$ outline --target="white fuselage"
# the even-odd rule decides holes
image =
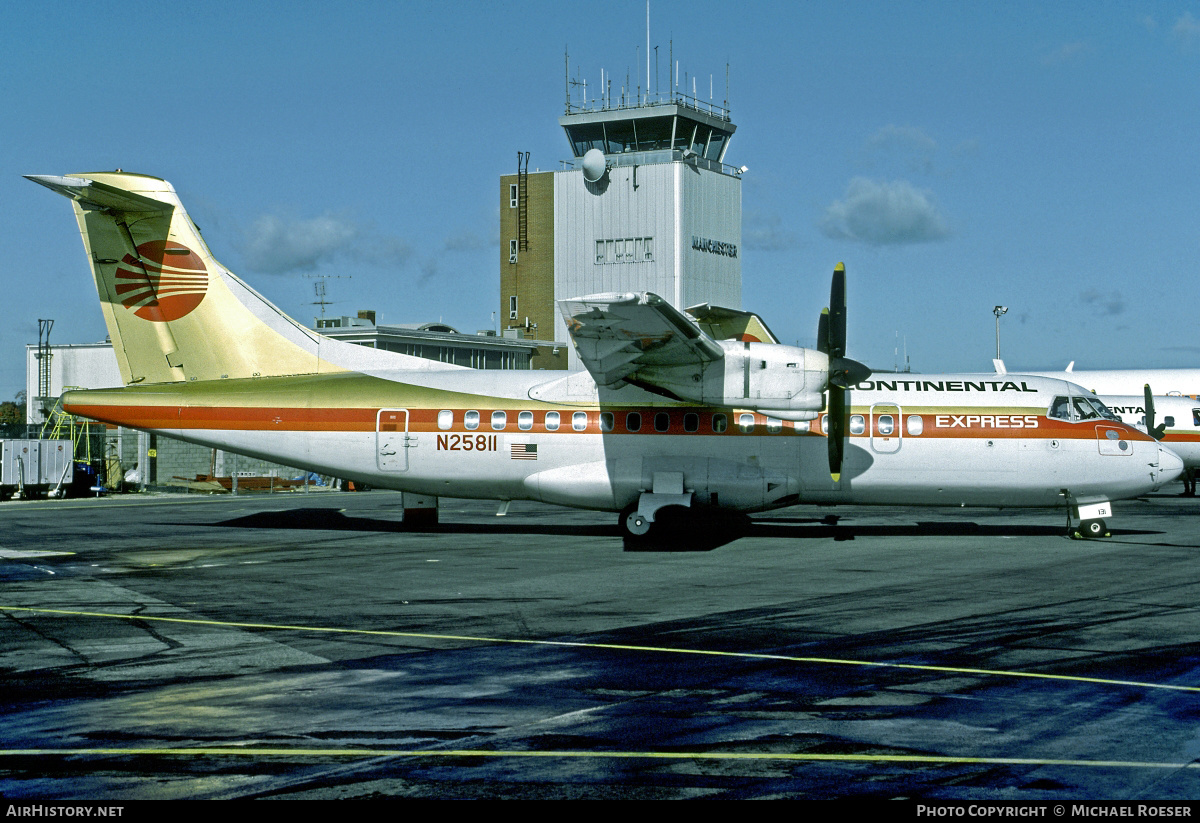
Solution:
[[[1048,414],[1056,397],[1076,397],[1083,392],[1062,381],[1010,375],[875,375],[847,393],[848,437],[840,481],[830,478],[824,413],[813,423],[782,421],[754,412],[670,402],[633,386],[599,390],[586,371],[555,378],[546,373],[457,370],[269,378],[70,393],[65,402],[76,413],[370,484],[425,495],[538,501],[599,510],[622,510],[648,491],[678,475],[694,503],[751,512],[796,503],[878,503],[920,505],[1051,506],[1111,500],[1144,494],[1177,477],[1182,467],[1178,458],[1140,431],[1117,421],[1056,419]]]

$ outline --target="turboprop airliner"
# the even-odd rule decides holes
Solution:
[[[437,496],[533,501],[615,512],[627,538],[644,536],[668,506],[754,512],[806,502],[1009,507],[1065,507],[1087,536],[1104,535],[1112,500],[1146,494],[1179,476],[1182,461],[1150,436],[1114,418],[1098,400],[1063,380],[997,375],[886,375],[846,358],[845,270],[835,268],[830,306],[819,325],[817,350],[717,336],[664,300],[650,293],[588,295],[559,303],[587,372],[477,371],[327,339],[293,321],[214,259],[169,182],[157,178],[118,172],[28,178],[71,198],[125,387],[67,392],[63,407],[74,414],[401,491],[405,515],[435,523]],[[1091,407],[1096,416],[1077,417],[1064,407]]]

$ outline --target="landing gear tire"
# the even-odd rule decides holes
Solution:
[[[1108,533],[1105,522],[1101,519],[1092,519],[1081,522],[1078,530],[1081,536],[1088,539],[1095,539],[1105,537]]]
[[[624,534],[629,537],[636,538],[641,538],[646,536],[650,531],[652,524],[644,515],[639,514],[636,508],[626,510],[620,515],[620,525]]]

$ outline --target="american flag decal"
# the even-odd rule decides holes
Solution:
[[[536,444],[511,444],[511,459],[516,460],[537,460],[537,448]]]

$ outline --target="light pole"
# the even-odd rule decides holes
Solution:
[[[993,312],[996,318],[996,358],[998,361],[1001,357],[1000,350],[1000,342],[999,321],[1001,316],[1007,312],[1008,307],[998,305],[994,307]]]

